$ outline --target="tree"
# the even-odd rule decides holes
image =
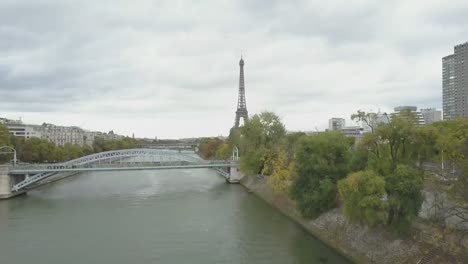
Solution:
[[[343,213],[351,222],[373,226],[378,223],[382,223],[385,221],[387,214],[387,205],[384,199],[386,197],[385,186],[385,181],[383,177],[376,174],[375,172],[369,170],[367,171],[360,171],[352,174],[338,182],[338,191],[343,200]]]
[[[5,146],[12,146],[12,138],[11,134],[6,126],[2,124],[0,124],[0,147]],[[4,162],[9,160],[11,159],[11,155],[9,158],[8,155],[0,154],[0,162]]]
[[[198,145],[198,151],[201,156],[205,159],[212,159],[216,158],[217,153],[220,148],[224,143],[221,139],[215,138],[203,138],[199,140]]]
[[[356,114],[352,114],[351,117],[351,119],[356,121],[359,122],[364,122],[365,124],[371,128],[371,133],[374,133],[374,130],[376,126],[377,116],[377,114],[373,113],[367,113],[363,111],[359,110],[358,110]]]
[[[388,215],[387,224],[395,228],[400,231],[405,231],[410,225],[412,221],[418,214],[424,199],[421,191],[423,187],[423,176],[421,172],[407,165],[398,165],[395,172],[385,177],[385,187],[388,199],[388,204],[389,208]]]
[[[375,129],[373,134],[368,134],[364,136],[361,145],[368,150],[368,168],[373,170],[379,174],[384,176],[393,172],[398,164],[406,164],[411,166],[415,166],[418,156],[418,151],[416,137],[416,132],[418,127],[413,113],[407,112],[409,113],[404,112],[399,116],[395,116],[388,124],[381,124]]]
[[[395,171],[397,164],[401,163],[406,164],[414,165],[416,160],[417,155],[415,155],[416,151],[415,146],[414,148],[416,125],[414,114],[409,112],[393,118],[389,124],[383,124],[376,129],[376,133],[380,140],[380,146],[388,150],[388,151],[383,153],[388,153],[390,160],[390,167],[391,171]]]
[[[282,150],[278,153],[277,157],[271,165],[271,175],[272,176],[268,177],[267,184],[272,188],[274,192],[279,193],[287,193],[290,185],[295,176],[295,163],[287,161],[287,156],[286,152]]]
[[[245,124],[240,130],[240,141],[239,141],[241,156],[240,163],[240,167],[243,172],[259,174],[263,172],[265,164],[276,158],[277,153],[282,147],[286,133],[286,130],[279,117],[270,112],[263,112],[259,115],[255,115],[251,118]],[[270,174],[271,170],[267,173]]]
[[[297,148],[295,159],[296,175],[292,183],[290,192],[291,198],[295,200],[299,210],[305,217],[317,217],[319,214],[332,208],[336,205],[336,182],[347,175],[349,158],[351,147],[348,140],[342,133],[336,132],[326,132],[318,134],[302,137],[299,141]]]
[[[215,155],[217,159],[221,159],[224,160],[229,158],[231,154],[232,150],[229,146],[229,144],[228,143],[224,143],[220,145],[216,152],[216,155]]]

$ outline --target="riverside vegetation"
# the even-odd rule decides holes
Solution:
[[[452,212],[438,217],[458,217],[461,223],[468,224],[468,162],[465,158],[468,154],[468,119],[445,121],[423,126],[417,124],[415,117],[411,112],[404,112],[385,123],[374,126],[375,114],[358,111],[351,119],[369,124],[371,132],[363,135],[362,139],[357,142],[338,131],[307,134],[301,132],[287,133],[285,127],[278,116],[270,112],[265,112],[253,116],[240,130],[232,129],[227,143],[217,139],[204,139],[200,147],[203,156],[210,158],[226,158],[232,146],[240,146],[240,167],[243,172],[249,174],[260,174],[266,176],[268,185],[277,193],[287,194],[295,203],[298,210],[304,217],[313,219],[334,208],[340,207],[343,214],[350,222],[372,228],[378,226],[401,235],[409,233],[421,209],[424,199],[423,190],[428,182],[434,182],[443,189],[450,201]],[[445,233],[456,233],[460,239],[451,242],[441,239],[433,241],[436,246],[453,253],[464,255],[463,239],[468,235],[467,229],[453,229],[434,217],[429,219]],[[424,164],[445,164],[445,170],[434,173],[426,170]]]

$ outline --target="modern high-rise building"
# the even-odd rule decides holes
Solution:
[[[454,54],[452,54],[442,58],[443,98],[443,119],[448,120],[460,117],[468,117],[468,42],[454,46]]]
[[[345,127],[345,119],[341,118],[334,118],[336,117],[329,119],[329,130],[332,131],[338,131]]]

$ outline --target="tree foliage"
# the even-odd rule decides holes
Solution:
[[[347,175],[349,158],[351,148],[349,140],[341,133],[337,132],[326,132],[318,134],[302,137],[299,141],[296,152],[295,161],[296,175],[291,187],[291,196],[296,202],[298,208],[305,217],[316,217],[321,213],[333,208],[336,204],[336,182]]]
[[[269,177],[267,182],[274,192],[279,193],[288,194],[289,187],[296,174],[295,163],[288,161],[286,152],[282,149],[278,154],[277,158],[268,166],[271,166],[271,176]]]
[[[0,144],[12,146],[16,149],[18,161],[33,163],[51,163],[60,162],[77,158],[94,153],[113,150],[133,148],[142,143],[136,139],[127,137],[119,140],[105,140],[99,137],[95,138],[93,146],[84,145],[84,146],[68,144],[61,146],[57,146],[45,139],[33,138],[26,139],[21,137],[13,137],[5,126],[0,124]],[[0,155],[0,161],[4,162],[12,158],[4,155]]]
[[[386,197],[385,186],[385,181],[383,177],[370,170],[365,171],[360,171],[352,174],[338,182],[338,189],[343,201],[343,213],[351,222],[356,223],[364,224],[372,226],[378,223],[382,223],[386,220],[387,214],[387,205],[384,199]]]
[[[227,153],[226,154],[226,149],[223,150],[225,153],[221,153],[219,152],[224,143],[224,141],[218,138],[201,138],[198,142],[198,153],[205,159],[220,159],[219,155],[221,154],[226,155]]]
[[[0,147],[5,146],[12,146],[12,137],[8,129],[5,125],[1,124],[0,125]],[[0,154],[0,162],[4,162],[10,160],[12,155]],[[5,151],[7,150],[3,149],[1,151]]]
[[[271,171],[264,171],[265,164],[277,158],[278,151],[280,150],[284,143],[286,132],[286,130],[279,117],[270,112],[262,112],[261,114],[252,116],[240,130],[240,138],[239,142],[241,158],[240,163],[240,167],[243,172],[259,174],[263,173],[271,174]]]
[[[405,230],[410,226],[411,222],[418,214],[424,199],[422,194],[423,182],[423,177],[421,172],[416,169],[406,165],[398,165],[395,172],[385,177],[385,187],[388,199],[388,207],[389,207],[387,224],[394,227],[398,230]]]
[[[344,202],[343,213],[352,221],[370,225],[382,222],[382,217],[386,216],[385,224],[401,231],[406,230],[410,225],[412,220],[417,216],[423,201],[422,191],[423,185],[423,174],[419,168],[423,161],[430,160],[437,153],[436,144],[438,136],[437,130],[430,126],[423,127],[419,125],[414,114],[408,111],[404,111],[393,117],[389,123],[382,123],[373,129],[373,133],[366,134],[354,151],[354,158],[350,165],[353,170],[359,169],[364,170],[351,175],[340,183],[340,194]],[[361,198],[371,202],[365,208],[360,205]],[[358,113],[353,117],[362,119],[366,117],[365,113]],[[361,187],[364,182],[369,186]]]

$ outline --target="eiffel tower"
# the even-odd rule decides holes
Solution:
[[[236,114],[235,119],[235,123],[234,128],[239,128],[240,123],[240,119],[242,116],[244,124],[248,121],[248,113],[246,105],[245,93],[244,74],[244,61],[242,57],[242,55],[239,64],[240,68],[239,87],[238,101]]]

